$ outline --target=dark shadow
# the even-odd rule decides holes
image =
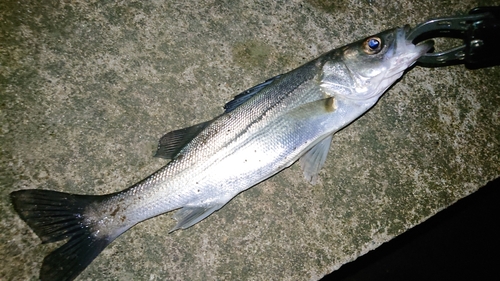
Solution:
[[[343,266],[338,270],[326,276],[322,280],[350,281],[379,280],[389,281],[394,280],[402,281],[423,280],[429,281],[440,280],[500,280],[499,258],[500,248],[499,238],[500,222],[500,178],[496,178],[476,192],[461,200],[405,233],[354,261]]]

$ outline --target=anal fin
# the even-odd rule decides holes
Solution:
[[[222,207],[225,204],[211,204],[213,205],[201,206],[189,206],[183,207],[175,212],[173,218],[177,221],[176,225],[170,232],[180,229],[185,229],[190,227],[204,219]]]

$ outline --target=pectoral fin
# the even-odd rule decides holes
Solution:
[[[177,222],[176,226],[169,232],[172,232],[179,229],[185,229],[190,227],[204,219],[223,206],[225,204],[213,204],[201,207],[197,206],[193,207],[187,206],[180,209],[176,211],[173,217]]]
[[[313,147],[305,154],[298,160],[303,170],[304,176],[311,184],[315,184],[317,180],[319,172],[323,166],[326,160],[329,150],[333,136],[334,135],[330,135],[317,144]]]
[[[175,157],[182,149],[185,146],[205,128],[213,121],[211,120],[206,122],[205,122],[189,127],[169,132],[160,138],[156,154],[153,156],[167,159],[171,159]]]

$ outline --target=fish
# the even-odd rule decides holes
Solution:
[[[296,162],[300,164],[306,180],[313,184],[317,181],[319,172],[325,162],[334,134],[354,121],[375,105],[384,92],[394,83],[424,54],[432,48],[433,41],[425,41],[416,45],[406,39],[411,27],[405,26],[388,30],[330,51],[287,73],[275,76],[237,95],[224,106],[224,112],[211,120],[167,133],[160,138],[155,156],[170,160],[166,165],[141,181],[121,191],[103,195],[90,195],[72,194],[50,190],[30,189],[14,191],[10,195],[14,209],[40,239],[44,243],[66,240],[64,244],[46,256],[40,270],[39,280],[73,280],[113,241],[123,233],[138,223],[171,211],[176,223],[170,232],[191,227],[221,208],[240,193],[271,177]]]

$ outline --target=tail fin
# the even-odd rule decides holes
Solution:
[[[96,196],[76,195],[46,190],[21,190],[10,193],[14,208],[20,216],[32,229],[45,244],[70,238],[65,244],[45,257],[40,273],[40,280],[74,280],[92,261],[115,237],[98,237],[94,234],[84,215],[84,211],[89,204],[97,203],[104,200],[107,196]]]

